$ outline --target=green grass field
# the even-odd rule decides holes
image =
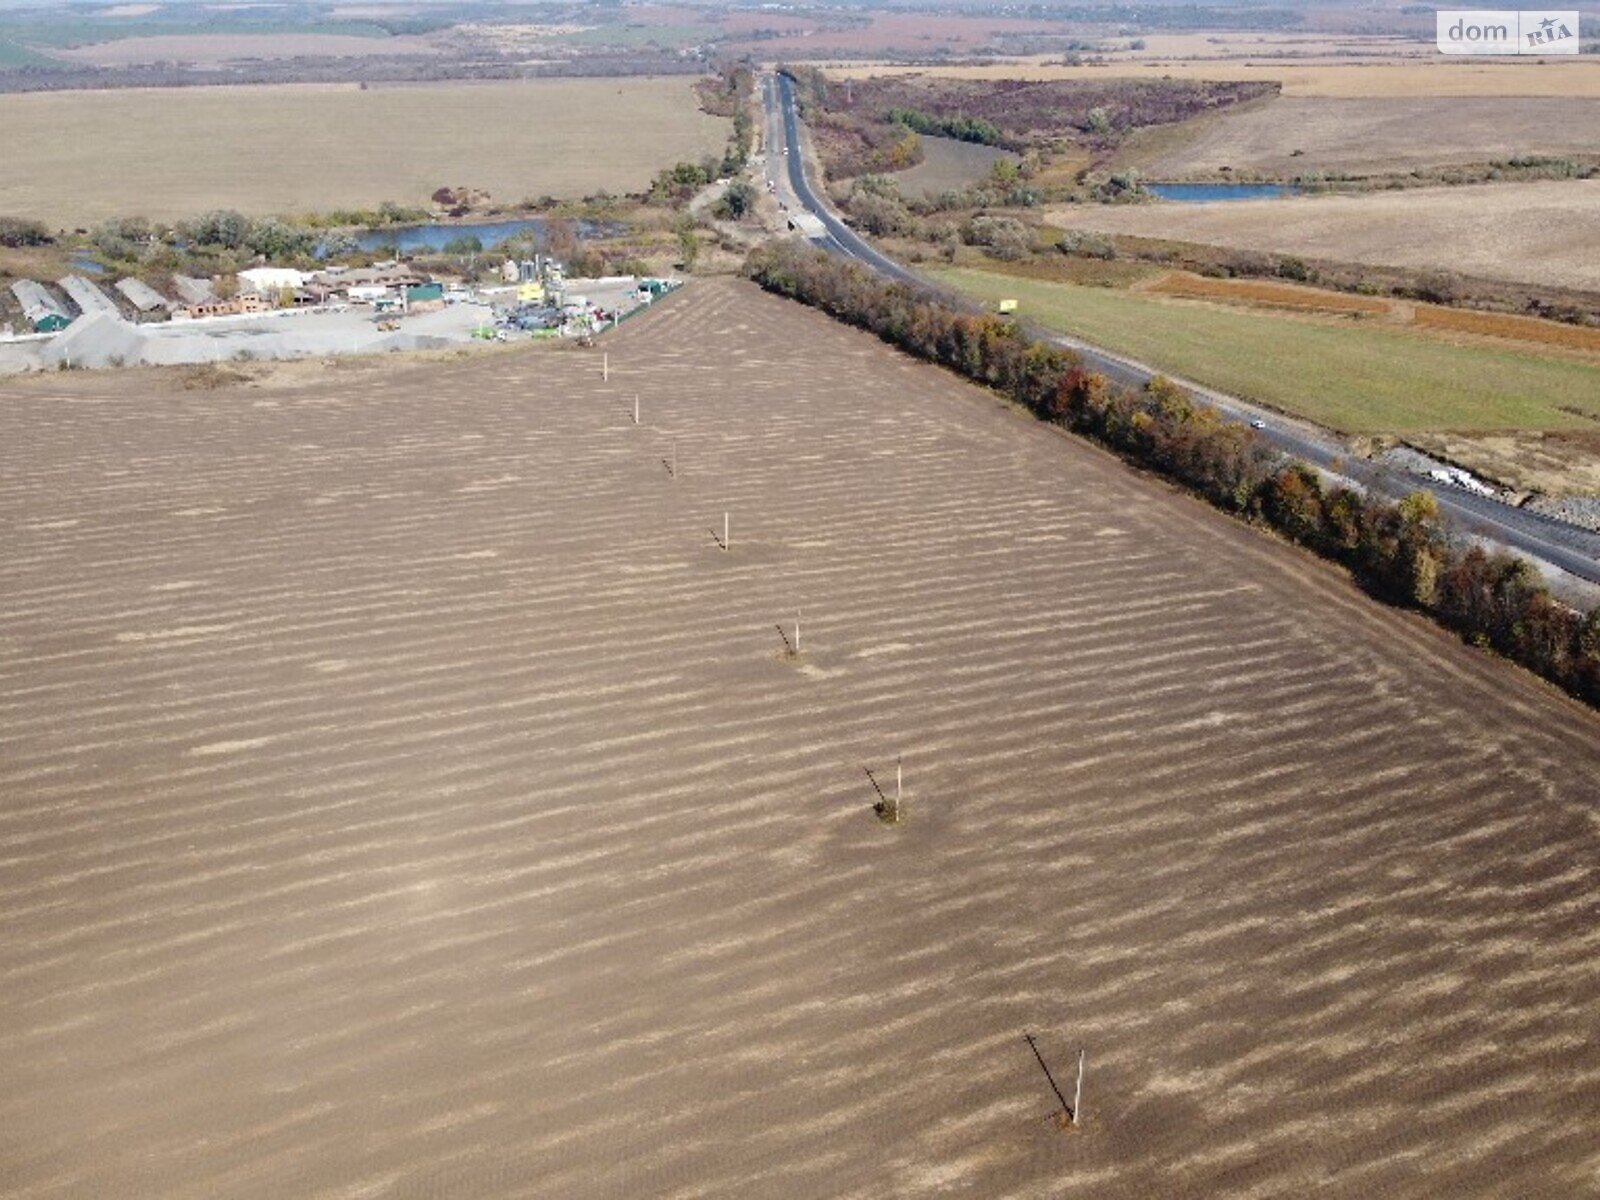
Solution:
[[[1461,346],[1368,322],[1321,320],[1224,310],[1201,303],[1159,299],[1111,289],[1035,281],[983,270],[948,269],[932,272],[941,282],[986,301],[1018,299],[1020,316],[1171,372],[1349,433],[1594,429],[1600,414],[1600,366],[1474,346]]]

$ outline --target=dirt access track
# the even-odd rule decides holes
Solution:
[[[11,1197],[864,1197],[1577,1196],[1593,1191],[1600,1162],[1600,932],[1600,721],[1524,674],[1358,594],[1339,574],[856,332],[739,283],[702,281],[621,329],[592,351],[547,349],[188,392],[158,374],[40,376],[0,387],[5,572],[0,679],[0,1189]],[[1024,1039],[1031,1031],[1068,1092],[1076,1049],[1090,1052],[1082,1126],[1071,1132]],[[866,767],[891,789],[896,754],[905,755],[906,820],[880,824]],[[779,632],[800,609],[803,657],[786,660]]]

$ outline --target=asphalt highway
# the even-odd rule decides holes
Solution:
[[[1600,534],[1421,476],[1399,471],[1352,456],[1350,451],[1326,432],[1185,379],[1174,376],[1084,342],[1030,325],[1030,335],[1077,352],[1087,367],[1124,386],[1141,387],[1159,373],[1237,421],[1262,422],[1255,432],[1281,451],[1360,486],[1396,498],[1421,489],[1434,494],[1440,509],[1462,531],[1528,555],[1590,583],[1600,583]],[[782,74],[762,77],[762,94],[769,116],[768,169],[787,206],[808,212],[818,220],[826,234],[811,241],[831,253],[856,259],[887,277],[939,295],[942,299],[977,312],[980,306],[923,279],[861,238],[818,197],[807,177],[791,80]]]

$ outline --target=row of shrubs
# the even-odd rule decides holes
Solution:
[[[993,146],[1001,144],[1002,136],[998,128],[987,120],[960,115],[940,117],[913,109],[891,107],[884,116],[888,122],[905,126],[920,134],[945,137],[970,143]]]
[[[1327,486],[1313,467],[1288,460],[1243,425],[1229,421],[1159,377],[1139,391],[1117,386],[1086,368],[1076,354],[1028,337],[1015,323],[992,315],[978,315],[810,248],[785,243],[755,250],[746,269],[762,287],[819,309],[1008,396],[1041,417],[1099,441],[1130,461],[1178,481],[1225,511],[1269,525],[1285,536],[1346,566],[1366,589],[1390,602],[1422,609],[1475,644],[1493,648],[1590,703],[1600,707],[1600,608],[1585,616],[1553,599],[1527,561],[1486,551],[1451,534],[1430,494],[1418,491],[1397,503],[1343,486]]]
[[[41,222],[37,220],[4,216],[0,216],[0,246],[12,248],[28,246],[39,246],[49,244],[52,240],[49,229]]]

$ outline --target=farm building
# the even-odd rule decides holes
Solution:
[[[209,280],[173,274],[173,286],[183,304],[191,307],[208,305],[216,303],[218,299]]]
[[[131,277],[120,280],[114,285],[119,292],[142,313],[149,313],[161,308],[170,308],[170,303],[156,291],[140,280]]]
[[[268,311],[273,307],[270,303],[257,295],[246,293],[229,300],[222,300],[214,297],[208,301],[179,307],[173,312],[174,319],[192,319],[223,316],[252,315]]]
[[[407,264],[391,263],[367,268],[357,268],[345,270],[334,275],[330,273],[325,281],[336,287],[348,289],[356,287],[390,287],[410,285],[421,281]]]
[[[88,279],[75,275],[68,275],[57,282],[86,317],[103,313],[113,316],[121,316],[117,306],[101,289]]]
[[[18,280],[10,286],[27,319],[32,325],[35,332],[56,332],[66,327],[72,320],[66,309],[43,285],[31,280]]]

